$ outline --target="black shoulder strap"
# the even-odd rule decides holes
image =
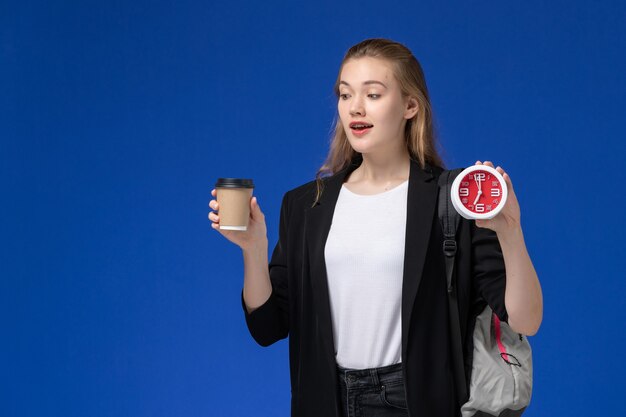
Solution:
[[[460,216],[453,207],[450,196],[451,185],[455,178],[464,168],[443,171],[439,178],[438,215],[444,236],[443,249],[446,267],[446,272],[451,335],[454,373],[458,399],[460,404],[464,404],[468,398],[463,356],[463,346],[461,338],[461,330],[454,276],[455,257],[457,249],[456,234],[460,220]]]
[[[448,293],[451,293],[453,289],[453,283],[454,259],[456,252],[457,246],[455,238],[460,219],[460,215],[456,211],[453,206],[450,198],[451,192],[450,192],[452,183],[456,177],[463,169],[447,170],[442,172],[439,178],[439,187],[438,214],[444,237],[444,241],[443,248],[446,261],[447,283]]]

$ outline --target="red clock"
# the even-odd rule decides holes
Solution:
[[[451,187],[451,198],[453,206],[460,215],[467,219],[490,219],[496,216],[502,209],[506,202],[508,192],[505,181],[501,174],[491,167],[486,165],[474,165],[463,170],[454,180]]]

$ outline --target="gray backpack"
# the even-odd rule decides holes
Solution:
[[[473,355],[469,387],[464,370],[463,351],[460,323],[454,277],[454,267],[457,244],[455,238],[460,216],[452,206],[450,196],[450,190],[453,180],[463,169],[459,169],[443,171],[439,179],[439,201],[438,213],[444,237],[443,251],[445,256],[453,358],[455,381],[461,407],[462,417],[516,417],[521,415],[530,403],[532,387],[532,358],[530,345],[526,337],[511,330],[507,323],[501,322],[488,305],[477,317],[473,334]]]

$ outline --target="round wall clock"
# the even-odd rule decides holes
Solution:
[[[506,203],[507,195],[507,187],[504,179],[501,174],[491,167],[486,165],[475,165],[467,168],[458,175],[453,182],[451,188],[451,198],[453,206],[460,215],[467,219],[490,219],[496,216],[502,209]]]

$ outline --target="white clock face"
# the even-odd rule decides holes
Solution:
[[[504,206],[506,202],[508,192],[505,181],[501,174],[489,166],[485,165],[475,165],[464,169],[455,179],[451,188],[451,199],[454,207],[460,215],[467,219],[490,219],[496,216]]]

